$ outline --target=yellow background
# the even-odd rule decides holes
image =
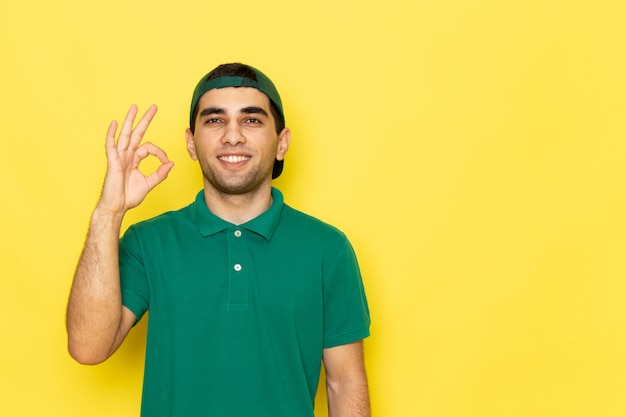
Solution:
[[[198,168],[186,155],[184,139],[190,94],[198,78],[220,62],[242,61],[259,67],[274,80],[282,94],[293,139],[283,176],[276,182],[290,204],[337,226],[349,235],[360,259],[373,319],[372,336],[365,344],[374,415],[435,417],[626,416],[626,152],[624,118],[626,107],[626,2],[621,0],[439,1],[318,0],[305,3],[285,0],[224,2],[194,1],[63,0],[23,2],[0,0],[0,198],[0,335],[0,416],[138,416],[146,325],[140,324],[120,351],[105,364],[89,368],[74,363],[65,351],[64,312],[72,275],[105,172],[104,135],[111,118],[121,119],[132,102],[144,110],[153,102],[161,107],[147,138],[163,147],[177,164],[169,178],[129,215],[125,225],[189,203],[202,185]],[[317,416],[326,416],[323,394],[317,401]]]

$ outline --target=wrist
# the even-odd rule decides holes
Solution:
[[[101,222],[121,225],[125,212],[118,211],[109,209],[101,206],[102,205],[97,205],[92,214],[92,221],[94,222],[103,223]]]

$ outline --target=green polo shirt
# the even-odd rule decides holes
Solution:
[[[207,208],[202,190],[194,202],[181,210],[167,213],[129,228],[120,242],[120,264],[123,304],[140,319],[149,310],[147,343],[142,408],[142,417],[264,417],[312,417],[314,400],[318,383],[323,349],[360,340],[369,335],[369,311],[357,262],[352,248],[345,235],[335,228],[285,205],[280,191],[272,189],[273,203],[267,211],[247,223],[237,226],[215,216]]]

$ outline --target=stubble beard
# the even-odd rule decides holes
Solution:
[[[209,184],[217,191],[222,194],[231,196],[238,195],[248,194],[256,192],[264,183],[271,182],[271,176],[273,165],[273,161],[270,166],[257,167],[242,174],[238,175],[234,173],[221,173],[218,168],[214,168],[206,161],[200,159],[200,164],[204,179]]]

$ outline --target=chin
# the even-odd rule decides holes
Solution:
[[[242,195],[257,192],[266,182],[266,180],[260,180],[256,178],[215,178],[207,178],[205,177],[209,184],[220,193],[232,195]]]

